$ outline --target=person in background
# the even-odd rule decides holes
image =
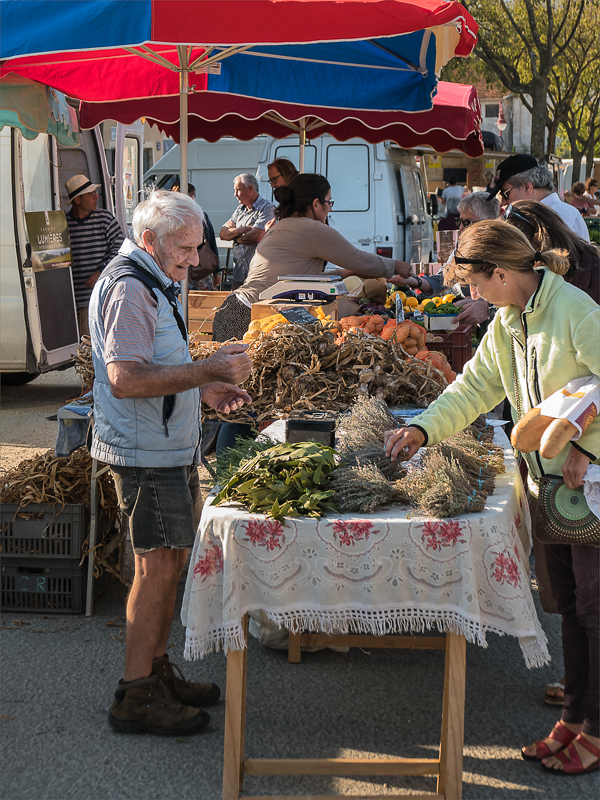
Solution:
[[[233,292],[216,313],[213,324],[213,341],[225,341],[232,337],[241,339],[249,326],[251,315],[250,306],[258,300],[261,293],[276,283],[280,275],[322,274],[325,262],[334,263],[344,271],[366,277],[391,277],[396,274],[404,277],[410,274],[410,264],[381,256],[356,248],[338,232],[327,225],[327,217],[335,202],[331,199],[331,187],[326,178],[318,174],[304,173],[296,176],[288,186],[281,186],[274,192],[279,204],[276,213],[277,223],[261,241],[252,260],[248,276],[244,284]]]
[[[203,502],[197,468],[201,437],[201,401],[226,414],[252,400],[238,385],[249,377],[252,366],[244,344],[223,347],[206,360],[192,363],[178,291],[189,267],[198,263],[197,248],[203,236],[203,210],[190,198],[174,191],[155,191],[135,209],[132,221],[136,244],[127,239],[95,285],[90,302],[90,322],[93,364],[95,373],[92,457],[110,465],[121,509],[126,514],[135,557],[134,581],[128,598],[124,673],[109,711],[109,724],[119,732],[182,736],[200,732],[211,719],[202,708],[218,701],[221,689],[213,683],[187,682],[171,663],[166,651],[175,608],[179,578],[194,540]]]
[[[515,419],[577,378],[600,375],[600,307],[579,289],[563,281],[570,265],[558,250],[537,252],[522,231],[500,220],[484,220],[466,228],[447,270],[449,281],[470,284],[475,292],[499,308],[478,350],[452,385],[407,427],[385,433],[386,454],[394,461],[406,447],[403,460],[411,459],[421,447],[437,444],[472,423],[480,414],[489,412],[507,396]],[[598,769],[600,750],[598,710],[599,659],[599,550],[593,546],[553,544],[544,546],[552,593],[562,618],[562,635],[565,672],[565,700],[561,719],[546,738],[522,749],[523,759],[540,762],[551,774],[580,774]],[[529,459],[528,493],[534,521],[536,517],[540,476],[562,474],[567,489],[581,487],[590,462],[598,463],[600,456],[600,417],[595,419],[576,442],[565,447],[557,457],[549,461],[536,452]]]
[[[78,174],[69,179],[65,184],[71,208],[66,215],[70,238],[72,262],[72,271],[79,331],[80,336],[89,335],[88,314],[88,307],[92,290],[106,265],[116,256],[125,237],[115,217],[107,210],[97,208],[99,184],[93,184],[84,174]]]
[[[493,185],[494,181],[494,173],[488,170],[484,174],[484,178],[486,185],[485,191],[489,194],[492,190]]]
[[[590,215],[600,215],[600,199],[598,199],[598,180],[592,176],[586,179],[585,184],[585,191],[584,195],[590,204]]]
[[[448,181],[448,185],[442,192],[440,199],[440,203],[443,205],[447,204],[449,198],[455,198],[459,200],[461,199],[464,193],[465,189],[463,186],[457,185],[457,181],[455,176],[451,176]]]
[[[596,247],[575,234],[553,210],[543,204],[531,201],[518,201],[507,208],[503,215],[502,219],[521,230],[537,250],[556,249],[564,250],[568,253],[569,269],[564,279],[588,294],[596,303],[600,303],[600,257]]]
[[[488,192],[474,192],[464,196],[458,205],[457,226],[461,235],[472,223],[486,219],[496,219],[500,211],[500,202],[496,199],[488,201]],[[462,300],[456,301],[455,305],[461,309],[461,313],[457,317],[458,323],[464,325],[473,325],[487,323],[493,314],[487,301],[479,297],[475,299],[469,297]],[[434,276],[411,276],[406,284],[413,288],[418,288],[427,296],[440,295],[446,291],[446,280],[442,269]],[[464,288],[462,292],[468,292]]]
[[[458,210],[460,199],[452,196],[448,198],[445,205],[446,211],[446,215],[439,220],[438,226],[438,230],[442,231],[445,230],[456,230],[458,227],[458,219],[459,215]]]
[[[240,287],[247,277],[250,263],[258,245],[265,233],[265,226],[274,217],[274,205],[260,196],[258,182],[256,177],[247,173],[242,173],[234,179],[234,194],[239,203],[231,218],[225,223],[220,232],[220,238],[224,241],[233,241],[233,254],[234,266],[232,282],[233,289]]]
[[[589,216],[590,208],[590,204],[584,195],[585,191],[585,184],[580,181],[573,183],[571,190],[571,204],[580,212],[582,216]]]
[[[220,282],[220,272],[218,267],[213,272],[198,279],[194,280],[188,276],[188,288],[194,290],[206,290],[211,291],[219,288]],[[200,246],[199,250],[204,246],[208,246],[213,253],[219,258],[219,253],[216,241],[215,231],[211,221],[207,213],[203,210],[203,242]],[[188,183],[188,195],[192,200],[196,201],[196,188],[192,183]],[[172,187],[172,191],[180,192],[180,185],[175,183]]]
[[[287,186],[294,177],[299,174],[298,170],[290,160],[286,158],[280,158],[267,165],[268,175],[268,181],[273,191],[281,186]],[[265,229],[267,232],[276,222],[275,218],[266,224]]]
[[[501,196],[501,204],[503,208],[519,200],[531,200],[543,203],[553,209],[574,232],[589,242],[590,238],[586,224],[581,215],[574,207],[560,200],[554,186],[552,174],[548,169],[539,165],[536,159],[532,156],[524,154],[511,155],[500,164],[496,174],[494,187],[489,196],[491,201],[499,192]]]

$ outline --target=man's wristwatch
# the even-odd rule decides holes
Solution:
[[[415,278],[417,282],[417,287],[415,287],[419,289],[421,288],[423,283],[422,279],[419,276],[415,275],[410,276]]]

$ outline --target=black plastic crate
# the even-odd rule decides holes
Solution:
[[[66,504],[65,506],[41,504],[31,504],[21,507],[17,504],[3,504],[0,509],[0,551],[3,558],[26,557],[50,559],[81,559],[83,543],[87,534],[85,504]]]
[[[32,611],[42,613],[82,613],[85,609],[87,579],[87,559],[80,567],[78,561],[73,560],[51,561],[33,558],[3,560],[1,570],[1,611],[16,611],[21,612]]]

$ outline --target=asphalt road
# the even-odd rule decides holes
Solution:
[[[113,733],[105,718],[118,679],[122,676],[124,592],[115,586],[96,602],[93,617],[2,613],[0,625],[1,712],[0,791],[1,800],[217,800],[221,797],[224,703],[211,710],[211,728],[189,740]],[[303,655],[301,665],[288,664],[285,652],[268,650],[254,641],[249,642],[246,754],[253,757],[394,756],[433,757],[439,742],[444,655],[433,651],[352,650],[346,654],[329,650]],[[562,676],[559,619],[538,610],[554,661],[546,668],[527,670],[516,639],[488,634],[488,649],[467,644],[467,665],[463,791],[464,800],[597,800],[599,793],[598,773],[572,778],[547,775],[538,765],[521,760],[519,747],[547,734],[559,715],[542,701],[544,684]],[[362,796],[435,793],[435,778],[423,777],[367,779],[272,777],[246,777],[245,790],[252,795],[308,794]],[[77,379],[67,374],[44,377],[22,388],[3,387],[1,443],[29,445],[36,443],[13,432],[15,419],[27,419],[26,430],[35,431],[39,421],[42,434],[51,442],[53,433],[44,420],[77,388]],[[225,687],[225,657],[215,653],[202,661],[187,663],[182,658],[185,632],[177,615],[172,629],[169,654],[191,680],[213,680]]]

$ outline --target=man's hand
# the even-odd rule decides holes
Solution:
[[[203,386],[201,390],[202,400],[213,409],[222,413],[229,413],[237,410],[245,404],[251,404],[252,400],[249,394],[244,390],[235,385],[223,382],[216,382]]]
[[[93,288],[96,283],[101,275],[101,271],[98,270],[91,274],[84,284],[84,286],[89,288]]]
[[[462,309],[460,314],[456,318],[456,322],[463,324],[476,324],[484,322],[489,319],[489,306],[488,302],[482,299],[474,300],[468,298],[455,302],[454,305]]]
[[[201,363],[207,369],[209,378],[204,385],[215,382],[224,382],[239,385],[250,377],[252,366],[252,361],[246,352],[248,345],[240,343],[223,346],[215,353]]]
[[[397,285],[398,281],[394,280],[395,276],[399,276],[404,279],[408,278],[412,274],[412,269],[411,264],[403,261],[398,260],[394,260],[394,276],[389,280]]]
[[[590,458],[573,446],[570,446],[568,455],[562,466],[562,471],[566,487],[570,489],[574,489],[583,485],[583,478],[590,463]]]
[[[253,230],[252,226],[245,226],[235,227],[233,223],[227,222],[221,229],[219,236],[224,241],[232,241],[248,233]]]
[[[392,461],[396,461],[397,457],[404,448],[408,448],[406,455],[402,461],[408,461],[420,448],[426,439],[423,434],[417,427],[412,427],[401,428],[394,431],[386,431],[384,434],[384,441],[386,454]]]

